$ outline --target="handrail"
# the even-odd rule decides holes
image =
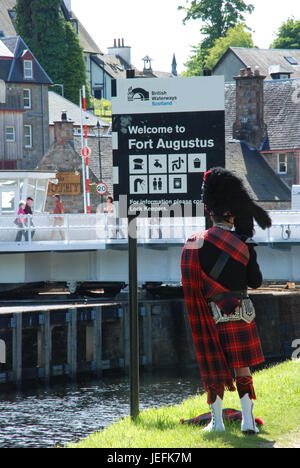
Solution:
[[[7,243],[30,244],[36,242],[63,242],[67,244],[74,244],[78,242],[104,242],[119,241],[123,242],[127,240],[128,226],[127,219],[117,217],[103,213],[87,214],[44,214],[22,215],[25,224],[19,227],[13,223],[19,216],[0,215],[0,245]],[[139,242],[170,242],[174,241],[183,242],[193,233],[204,229],[205,223],[204,218],[180,218],[154,217],[150,218],[138,217],[137,224],[137,234]],[[256,233],[254,238],[258,243],[291,242],[300,242],[300,213],[296,212],[271,212],[274,222],[271,228],[264,231],[256,226]],[[16,239],[22,229],[21,241]],[[299,218],[299,223],[295,219],[296,214]]]

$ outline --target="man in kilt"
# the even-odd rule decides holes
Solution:
[[[211,409],[211,422],[204,430],[209,431],[225,431],[222,414],[224,390],[236,391],[231,372],[234,371],[237,390],[241,401],[242,417],[242,432],[251,434],[259,432],[253,416],[253,402],[256,398],[250,368],[264,362],[261,346],[254,319],[255,311],[247,292],[247,287],[258,288],[262,283],[262,276],[257,260],[254,243],[251,239],[254,233],[254,219],[264,229],[271,226],[271,220],[268,214],[250,198],[241,180],[232,173],[222,168],[215,168],[205,174],[202,193],[203,201],[213,223],[213,227],[204,232],[196,234],[187,241],[183,251],[181,264],[183,289],[204,388],[207,393],[207,401]]]

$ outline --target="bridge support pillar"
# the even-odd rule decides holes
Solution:
[[[95,366],[96,373],[98,378],[101,378],[103,374],[102,365],[102,311],[102,307],[97,307],[95,308],[94,331],[94,351],[93,351]]]
[[[44,369],[44,379],[45,385],[49,385],[50,381],[51,373],[51,357],[52,341],[50,319],[50,311],[46,311],[41,313],[43,314],[40,316],[42,319],[40,327],[38,331],[38,367]]]
[[[78,309],[74,308],[69,309],[70,319],[68,323],[68,363],[70,367],[70,370],[72,381],[76,381],[77,371],[77,310]]]
[[[14,325],[13,330],[13,360],[12,365],[14,377],[17,389],[21,388],[22,378],[22,313],[14,313],[13,316]]]

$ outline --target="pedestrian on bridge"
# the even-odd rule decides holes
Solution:
[[[16,220],[16,224],[18,228],[18,230],[15,241],[17,242],[21,242],[24,235],[25,242],[27,239],[27,235],[26,230],[25,219],[26,215],[24,209],[25,211],[25,202],[21,201],[19,204],[18,216]]]
[[[35,226],[34,225],[32,219],[33,214],[32,207],[34,203],[34,202],[33,198],[29,196],[26,200],[26,205],[24,211],[27,216],[25,223],[27,227],[30,226],[31,230],[31,239],[33,239],[35,232],[35,231],[31,229]],[[26,233],[26,240],[28,240],[28,230]],[[28,220],[29,218],[29,222],[28,224]]]
[[[252,238],[254,234],[254,218],[263,230],[271,226],[271,220],[268,214],[250,198],[241,180],[229,171],[221,168],[215,168],[205,174],[203,186],[203,202],[214,226],[204,232],[197,233],[188,240],[183,250],[181,267],[182,271],[182,280],[187,308],[203,383],[208,396],[207,401],[211,409],[211,421],[205,431],[224,431],[223,414],[223,400],[224,390],[234,391],[235,387],[231,373],[234,370],[236,385],[241,402],[242,414],[242,432],[252,434],[259,432],[253,416],[253,402],[256,398],[252,377],[249,368],[264,363],[264,358],[255,322],[255,310],[247,291],[247,287],[258,288],[263,282]]]
[[[62,240],[65,241],[65,234],[63,226],[64,226],[64,216],[56,216],[59,215],[64,215],[65,213],[65,209],[63,203],[59,194],[57,194],[53,196],[53,197],[55,201],[55,205],[53,210],[53,214],[56,215],[54,221],[54,225],[53,223],[54,228],[52,231],[50,240],[53,241],[56,233],[58,231],[60,235]]]

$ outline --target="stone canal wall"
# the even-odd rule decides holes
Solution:
[[[49,383],[53,377],[64,376],[74,380],[79,373],[89,373],[101,377],[105,371],[114,369],[120,372],[127,372],[129,364],[129,317],[128,304],[120,301],[99,306],[79,306],[75,308],[65,307],[58,310],[48,310],[0,315],[0,342],[5,344],[5,362],[0,363],[0,385],[10,383],[19,385],[27,380]],[[197,366],[193,342],[183,299],[140,301],[140,355],[142,368],[149,369],[180,367],[185,368]],[[296,340],[300,340],[300,294],[296,292],[256,292],[251,295],[257,311],[257,324],[266,358],[273,359],[291,358]]]

